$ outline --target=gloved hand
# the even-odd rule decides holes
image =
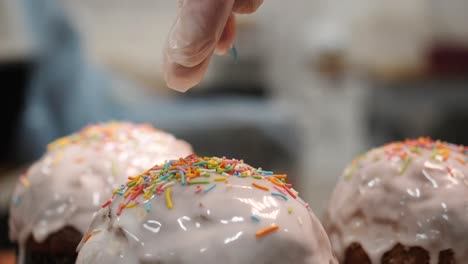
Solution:
[[[235,13],[244,14],[255,12],[264,0],[178,0],[178,12],[177,17],[169,35],[164,52],[164,72],[167,85],[172,88],[179,91],[184,92],[199,83],[203,77],[206,71],[212,55],[215,52],[221,55],[226,53],[232,48],[236,31],[235,26]]]

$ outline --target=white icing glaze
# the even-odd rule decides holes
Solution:
[[[228,182],[217,182],[217,186],[207,192],[203,191],[197,192],[197,186],[177,183],[171,187],[173,210],[168,209],[164,194],[155,194],[148,200],[139,200],[140,204],[135,207],[124,209],[118,217],[119,204],[123,201],[122,196],[117,196],[109,206],[101,210],[95,218],[88,231],[93,234],[87,241],[83,240],[79,247],[80,250],[76,264],[111,263],[137,264],[148,263],[175,264],[256,263],[267,263],[330,264],[337,263],[332,255],[330,242],[321,224],[300,198],[294,199],[289,195],[287,200],[271,195],[274,191],[273,184],[266,180],[228,176]],[[274,224],[279,225],[279,230],[257,238],[256,232]],[[252,182],[256,182],[271,189],[266,191],[253,187]],[[209,180],[224,176],[211,171]],[[145,201],[151,205],[151,209],[147,213]],[[205,190],[212,185],[202,185],[201,189]],[[258,216],[259,222],[252,219],[252,215]]]
[[[457,263],[464,263],[468,257],[468,173],[468,159],[466,154],[468,149],[458,146],[433,142],[428,139],[420,139],[399,143],[395,143],[372,150],[356,160],[345,170],[345,175],[337,185],[332,195],[324,223],[330,237],[335,253],[340,261],[344,260],[345,249],[353,242],[359,243],[368,254],[373,264],[380,263],[381,256],[398,243],[408,246],[419,246],[429,251],[431,264],[437,264],[439,251],[450,249],[454,251]]]
[[[155,163],[188,155],[192,153],[192,149],[190,145],[165,132],[157,130],[148,125],[138,125],[122,122],[111,123],[88,126],[77,134],[62,138],[52,143],[47,151],[40,160],[33,164],[18,183],[14,192],[13,199],[10,209],[10,238],[14,241],[18,241],[21,247],[31,234],[38,243],[44,240],[52,233],[66,226],[71,226],[84,234],[95,213],[119,183],[126,180],[128,176],[143,172]]]

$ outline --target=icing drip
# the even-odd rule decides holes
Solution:
[[[105,124],[92,125],[75,134],[61,138],[49,144],[48,150],[39,161],[33,164],[27,172],[20,177],[13,196],[10,212],[10,238],[23,245],[31,234],[36,241],[40,242],[46,239],[48,235],[68,225],[73,227],[84,234],[93,216],[105,198],[111,195],[113,188],[118,186],[118,183],[125,180],[127,176],[142,172],[156,162],[160,162],[193,153],[190,145],[165,132],[157,130],[148,125],[137,125],[121,122],[114,122]]]

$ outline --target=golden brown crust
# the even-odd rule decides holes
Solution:
[[[345,260],[344,264],[354,264],[358,263],[363,264],[371,264],[371,261],[367,254],[361,246],[360,244],[356,243],[352,243],[347,249],[345,255]]]
[[[389,251],[384,254],[381,261],[382,264],[429,264],[430,257],[427,251],[420,247],[415,247],[405,248],[402,244],[398,244]]]
[[[424,249],[420,247],[406,247],[400,244],[397,244],[389,251],[384,254],[381,260],[380,264],[429,264],[430,258],[429,253]],[[345,264],[372,264],[367,254],[359,243],[352,243],[347,249],[345,255]],[[449,249],[448,250],[444,250],[439,253],[438,264],[456,264],[453,251]]]

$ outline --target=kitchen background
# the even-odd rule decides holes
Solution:
[[[41,154],[47,141],[78,129],[89,122],[131,116],[133,121],[150,123],[189,141],[199,154],[239,157],[254,165],[288,173],[302,195],[320,216],[323,212],[328,196],[346,164],[366,149],[394,140],[401,140],[408,137],[429,136],[468,146],[468,2],[462,0],[438,1],[421,0],[407,1],[360,0],[355,1],[296,0],[287,3],[275,0],[266,1],[257,14],[238,17],[238,33],[235,44],[240,54],[237,63],[229,56],[215,58],[203,83],[186,94],[171,91],[164,84],[160,65],[163,45],[176,11],[176,1],[162,0],[75,0],[35,1],[36,9],[47,3],[64,12],[70,30],[78,32],[81,54],[86,62],[118,80],[110,87],[113,98],[132,115],[102,116],[68,115],[40,122],[42,126],[58,128],[46,132],[38,126],[31,125],[25,135],[36,135],[37,139],[22,145],[24,131],[17,132],[28,104],[35,95],[29,92],[31,76],[35,76],[43,61],[34,54],[37,47],[34,35],[38,33],[30,24],[34,15],[21,3],[29,1],[0,0],[0,78],[4,100],[0,109],[3,120],[0,172],[0,234],[7,234],[6,219],[10,192],[20,171]],[[67,86],[65,76],[59,89],[73,89]],[[72,63],[75,56],[63,57]],[[60,46],[52,51],[61,54]],[[86,96],[94,96],[91,88]],[[1,246],[8,247],[6,240]]]

